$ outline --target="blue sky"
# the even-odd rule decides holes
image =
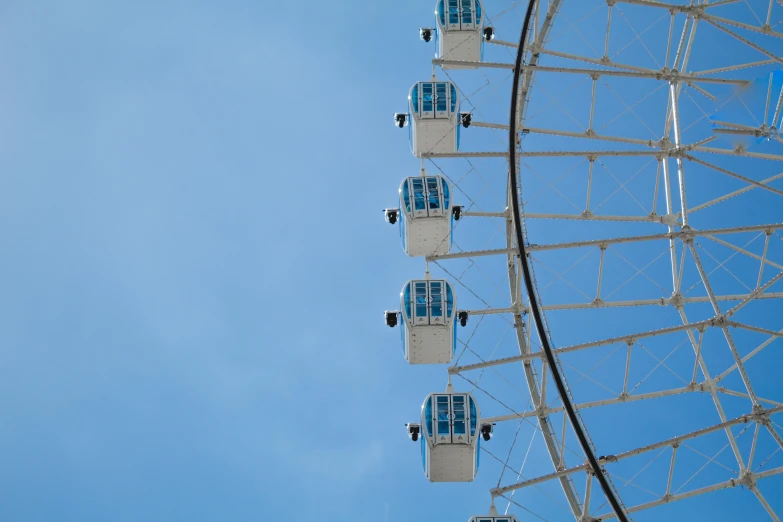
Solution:
[[[403,422],[416,419],[423,396],[444,386],[443,368],[410,368],[400,357],[398,335],[383,326],[381,311],[395,308],[403,281],[421,275],[422,263],[403,256],[394,230],[383,223],[382,208],[394,205],[400,179],[419,170],[404,138],[392,125],[392,112],[404,110],[410,84],[429,75],[430,50],[416,38],[417,28],[432,25],[430,2],[189,2],[75,2],[6,2],[0,9],[0,380],[0,519],[14,522],[192,520],[404,520],[412,515],[439,521],[444,514],[462,520],[486,510],[489,498],[483,484],[429,485],[419,467],[418,449],[405,438]]]
[[[372,3],[314,4],[303,11],[301,4],[154,2],[126,4],[95,2],[43,3],[4,3],[0,25],[1,104],[0,279],[0,410],[5,421],[0,436],[4,465],[0,475],[0,519],[17,521],[94,520],[271,520],[273,515],[334,520],[405,513],[404,484],[390,477],[411,466],[389,458],[394,446],[406,443],[401,424],[382,415],[382,404],[405,373],[397,353],[383,353],[381,312],[401,285],[399,245],[383,236],[381,208],[393,200],[407,148],[390,123],[395,103],[403,100],[411,75],[390,72],[406,63],[392,56],[379,60],[410,19],[406,9],[395,13],[398,23],[378,22],[387,10]],[[410,411],[415,415],[422,394],[417,394]],[[415,37],[398,45],[417,46]]]

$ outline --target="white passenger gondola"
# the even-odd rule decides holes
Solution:
[[[451,63],[441,64],[442,69],[469,69],[478,68],[477,64],[482,58],[484,42],[491,40],[494,36],[494,30],[490,27],[483,27],[484,15],[480,0],[438,0],[435,11],[437,28],[424,28],[420,30],[420,36],[424,41],[429,42],[435,36],[437,50],[436,57],[442,59],[469,62],[465,64],[455,64]]]
[[[399,190],[401,209],[385,209],[386,220],[394,225],[401,216],[400,231],[403,248],[410,257],[445,254],[450,251],[453,226],[453,219],[458,220],[461,215],[461,207],[452,205],[450,186],[443,176],[428,176],[423,169],[421,176],[406,178],[402,183]]]
[[[424,154],[436,153],[441,154],[453,154],[458,150],[460,137],[460,124],[465,127],[470,126],[471,117],[470,113],[459,114],[459,94],[454,84],[447,81],[438,81],[434,77],[431,81],[419,82],[412,86],[409,96],[409,113],[395,113],[395,123],[399,128],[408,124],[410,119],[410,136],[412,151],[416,157],[420,157]]]
[[[516,516],[510,515],[498,515],[494,509],[494,513],[489,515],[483,516],[477,516],[470,518],[469,522],[519,522]]]
[[[426,399],[422,407],[421,424],[407,424],[409,437],[416,442],[421,435],[421,457],[426,476],[432,482],[472,482],[478,472],[480,438],[490,439],[492,432],[492,424],[481,424],[478,405],[470,393],[454,393],[449,384],[446,392],[430,394]]]
[[[454,292],[450,284],[444,280],[426,280],[410,280],[403,288],[401,295],[401,311],[386,312],[386,321],[389,326],[396,326],[400,314],[402,318],[401,325],[404,356],[410,364],[445,364],[450,363],[455,352],[457,340],[455,323],[458,319],[462,325],[466,324],[468,316],[466,311],[457,312]]]

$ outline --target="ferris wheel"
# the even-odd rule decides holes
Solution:
[[[401,180],[398,206],[384,211],[388,222],[398,227],[404,252],[425,260],[425,271],[402,283],[399,310],[386,311],[386,325],[399,328],[406,363],[444,365],[444,382],[434,383],[407,435],[420,446],[420,461],[429,482],[476,482],[476,495],[492,499],[489,515],[474,516],[476,522],[524,520],[780,520],[783,511],[783,172],[783,4],[778,0],[537,0],[438,0],[432,27],[420,29],[420,38],[436,49],[431,72],[412,80],[407,102],[394,117],[394,124],[408,131],[411,151],[422,167]]]

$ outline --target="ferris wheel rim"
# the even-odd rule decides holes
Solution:
[[[559,0],[555,0],[550,3],[550,7],[547,13],[547,18],[553,18],[557,13],[559,6],[563,3]],[[530,63],[526,64],[526,71],[530,73],[531,77],[534,73],[535,74],[533,69],[535,66],[533,60],[537,59],[537,53],[534,53],[531,59]],[[510,262],[509,267],[509,283],[511,287],[513,295],[519,285],[512,281],[512,266]],[[548,27],[544,22],[545,31],[539,31],[536,36],[540,38],[543,44],[547,34],[548,30],[551,29],[551,23]],[[526,223],[526,218],[520,219],[520,227],[523,228],[525,238],[523,242],[527,242]],[[766,225],[759,225],[763,228],[768,229],[772,226],[776,228],[783,228],[783,226],[779,226],[780,224],[771,223]],[[516,191],[516,187],[509,186],[509,198],[511,197],[511,193]],[[767,282],[766,287],[771,286],[777,279]],[[686,329],[694,323],[685,322],[684,328]],[[526,96],[530,92],[526,92],[522,99],[522,103],[524,104],[526,100]],[[512,252],[508,252],[509,260],[512,260],[513,256]],[[536,50],[539,51],[543,49],[543,45],[541,45],[536,47]],[[510,251],[512,250],[513,244],[509,244],[508,249]],[[653,147],[654,145],[651,141],[647,146]],[[777,411],[777,408],[774,408],[769,411]],[[515,312],[515,322],[518,315]],[[538,294],[538,290],[536,288],[535,294]],[[513,158],[513,153],[508,156]],[[522,345],[520,342],[520,350],[522,349]],[[480,156],[474,153],[473,156]],[[544,317],[544,323],[546,322],[545,315]],[[529,45],[526,50],[530,50]],[[514,87],[517,86],[515,81]],[[520,53],[524,50],[520,49]],[[562,480],[561,483],[566,484]],[[771,159],[778,159],[776,158],[768,158]],[[780,278],[780,275],[775,277]],[[521,320],[521,313],[519,317]],[[592,154],[596,154],[593,151]],[[584,154],[590,154],[589,152]],[[563,477],[561,474],[561,480]],[[433,62],[434,64],[437,60]],[[524,212],[524,209],[521,210]],[[554,459],[553,462],[554,465]]]
[[[532,262],[528,257],[525,245],[527,241],[520,210],[519,194],[517,190],[517,124],[524,109],[517,106],[522,64],[529,25],[536,0],[529,0],[520,36],[514,68],[514,77],[512,82],[511,103],[509,118],[509,191],[517,247],[519,251],[519,263],[522,267],[528,299],[541,344],[557,387],[561,400],[584,453],[588,460],[593,474],[597,479],[618,520],[626,522],[627,517],[618,495],[605,475],[596,458],[593,447],[587,436],[585,428],[574,407],[560,371],[560,365],[554,354],[550,345],[549,335],[544,324],[539,304],[539,297],[535,288],[532,273]],[[523,105],[525,97],[521,97]]]

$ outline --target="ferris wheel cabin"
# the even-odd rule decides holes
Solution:
[[[448,392],[431,394],[426,398],[422,407],[421,424],[408,424],[409,437],[416,442],[421,434],[421,446],[422,462],[427,478],[432,482],[472,482],[478,472],[480,437],[487,441],[491,436],[492,424],[480,425],[479,407],[470,393],[452,393]]]
[[[423,170],[421,176],[405,178],[400,186],[399,193],[401,209],[385,209],[386,220],[394,225],[401,216],[400,232],[403,249],[410,257],[439,255],[449,253],[452,240],[453,220],[458,220],[461,215],[461,207],[452,205],[450,188],[447,180],[441,176],[428,176]]]
[[[416,157],[420,157],[424,154],[453,154],[459,149],[460,125],[466,127],[470,126],[471,117],[470,113],[459,114],[459,95],[454,83],[434,80],[426,82],[418,82],[412,86],[409,96],[409,114],[395,113],[395,123],[398,127],[402,127],[410,123],[410,136],[412,152]]]
[[[505,515],[501,516],[497,515],[493,515],[489,516],[479,516],[473,517],[467,522],[519,522],[515,516],[511,515]]]
[[[405,358],[411,364],[445,364],[450,363],[456,348],[456,329],[455,325],[456,311],[454,293],[450,284],[444,280],[414,280],[407,283],[401,292],[402,340]]]
[[[482,59],[482,55],[484,42],[492,39],[495,31],[490,27],[483,27],[484,15],[480,0],[438,0],[435,13],[437,25],[434,29],[437,49],[437,57],[441,59],[470,62],[478,62]],[[441,64],[442,69],[474,69],[478,66],[473,63],[463,65],[447,64]],[[432,38],[433,29],[420,29],[420,37],[428,43]]]

